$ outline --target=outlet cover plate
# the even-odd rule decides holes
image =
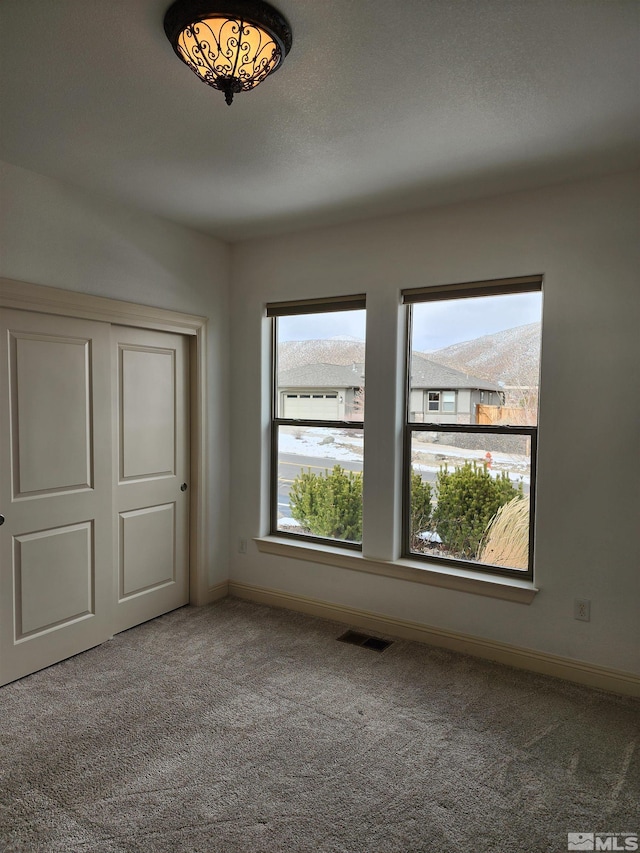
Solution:
[[[574,619],[582,621],[590,622],[590,600],[586,599],[574,599]]]

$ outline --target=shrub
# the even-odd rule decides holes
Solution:
[[[462,467],[450,472],[446,466],[439,471],[436,482],[437,503],[433,515],[437,530],[445,546],[453,556],[465,559],[474,559],[487,526],[500,507],[515,497],[522,495],[522,484],[515,488],[506,472],[502,472],[497,478],[493,478],[485,465],[480,466],[467,462]]]
[[[432,489],[429,482],[423,481],[419,473],[412,469],[411,476],[411,513],[410,522],[411,526],[410,533],[411,538],[410,547],[412,551],[420,550],[421,540],[418,539],[418,534],[429,529],[432,513]]]
[[[313,474],[310,470],[297,476],[292,484],[289,495],[292,517],[316,536],[326,537],[358,542],[362,541],[362,473],[347,471],[339,465],[335,465],[331,472],[327,471],[323,474]]]
[[[518,496],[503,505],[490,522],[483,537],[479,551],[478,558],[481,562],[518,569],[527,569],[529,553],[529,502]]]

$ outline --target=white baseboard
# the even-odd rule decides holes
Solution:
[[[366,629],[372,632],[442,647],[530,671],[564,679],[587,686],[629,696],[640,697],[640,677],[632,673],[611,669],[545,653],[512,646],[504,643],[482,639],[473,636],[426,626],[413,622],[396,619],[379,614],[289,593],[233,581],[228,581],[228,593],[233,596],[272,606],[288,609]],[[214,590],[218,590],[224,585],[220,584]]]
[[[229,581],[225,580],[209,588],[207,592],[204,604],[209,604],[226,597],[229,595]]]

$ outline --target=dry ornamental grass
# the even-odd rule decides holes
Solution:
[[[478,552],[478,558],[480,562],[512,568],[521,569],[528,569],[529,521],[529,501],[518,496],[501,507],[490,522],[486,530]]]

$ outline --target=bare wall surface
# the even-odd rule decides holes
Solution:
[[[14,166],[1,166],[0,276],[208,316],[210,582],[234,580],[618,669],[640,673],[640,630],[637,614],[640,587],[638,407],[637,372],[639,362],[638,185],[633,173],[379,220],[236,244],[232,249],[219,241]],[[259,554],[251,541],[246,555],[236,553],[237,541],[267,532],[268,415],[267,324],[262,315],[265,301],[367,292],[369,351],[367,358],[367,476],[376,500],[368,504],[367,556],[391,559],[399,554],[399,466],[388,448],[400,449],[401,366],[403,324],[397,311],[400,288],[542,272],[545,276],[536,581],[541,591],[530,606],[317,564]],[[571,617],[574,597],[592,600],[591,623],[577,622]],[[230,470],[232,495],[230,511],[227,496]]]
[[[640,623],[636,614],[640,597],[639,485],[640,481],[638,366],[640,359],[638,324],[640,313],[637,174],[624,174],[379,220],[236,244],[233,248],[231,391],[232,429],[231,579],[270,588],[607,667],[640,673]],[[268,322],[262,317],[265,301],[367,292],[368,317],[366,471],[375,480],[378,499],[368,512],[377,529],[366,548],[370,557],[398,556],[399,488],[398,466],[388,449],[400,446],[400,417],[370,417],[394,406],[400,395],[400,376],[390,368],[400,351],[399,290],[407,287],[534,274],[545,274],[535,581],[541,590],[530,606],[445,589],[259,553],[251,541],[247,554],[236,553],[235,542],[268,533],[264,502],[267,493],[268,371],[260,364],[268,350]],[[592,599],[590,623],[573,620],[573,598]]]
[[[0,276],[208,317],[207,370],[209,397],[208,424],[209,463],[209,496],[208,560],[211,586],[227,579],[228,491],[228,325],[229,247],[219,240],[144,213],[102,199],[90,193],[8,164],[0,164],[0,194],[3,200],[0,221]]]

